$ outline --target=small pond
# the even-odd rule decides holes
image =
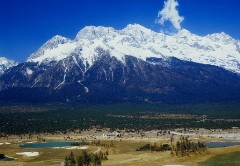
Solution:
[[[58,142],[44,142],[28,143],[19,145],[20,148],[50,148],[63,147],[79,145],[86,145],[89,143],[83,142],[70,142],[64,141],[60,141]]]
[[[240,142],[203,142],[204,145],[210,148],[216,148],[227,147],[231,146],[240,145]]]

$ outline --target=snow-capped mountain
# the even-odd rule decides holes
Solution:
[[[201,36],[193,34],[186,30],[182,30],[173,35],[167,35],[162,33],[158,33],[137,24],[127,26],[127,27],[119,31],[109,27],[98,27],[90,26],[86,27],[79,32],[74,40],[68,39],[61,36],[55,36],[47,42],[27,59],[27,61],[10,68],[0,77],[0,101],[49,102],[53,101],[62,102],[94,102],[98,103],[123,102],[154,102],[177,103],[214,102],[240,101],[240,42],[223,33]]]
[[[12,60],[10,60],[4,57],[0,57],[0,76],[8,69],[12,67],[17,65],[18,63]]]
[[[147,58],[152,57],[160,58],[175,57],[182,60],[190,61],[205,64],[209,64],[221,67],[240,74],[240,41],[235,39],[224,33],[217,33],[205,36],[199,36],[191,33],[184,29],[173,35],[167,35],[163,33],[158,33],[137,24],[131,24],[121,30],[116,30],[110,27],[102,27],[88,26],[79,31],[75,39],[71,40],[60,36],[55,36],[42,46],[38,51],[34,53],[28,58],[28,62],[48,63],[53,61],[57,62],[73,54],[77,53],[83,61],[91,66],[95,61],[97,53],[95,50],[99,47],[109,52],[111,56],[113,56],[124,63],[124,55],[131,55],[142,60],[146,61]]]
[[[46,42],[37,52],[33,53],[29,59],[30,60],[36,59],[34,61],[44,59],[44,61],[58,61],[64,58],[69,55],[69,53],[73,50],[69,50],[72,44],[71,40],[61,36],[57,35],[51,39]],[[53,54],[53,50],[55,50],[54,52]]]

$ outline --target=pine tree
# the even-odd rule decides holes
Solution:
[[[73,152],[71,151],[69,155],[70,156],[65,157],[64,166],[75,166],[76,164],[76,163]]]
[[[84,163],[83,156],[79,156],[77,159],[77,166],[84,166]]]
[[[83,159],[83,163],[85,166],[89,166],[91,162],[91,159],[89,154],[85,151],[83,151],[82,154]]]
[[[93,154],[93,162],[94,166],[101,166],[101,160],[99,156],[97,154]]]

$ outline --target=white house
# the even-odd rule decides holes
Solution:
[[[117,137],[121,136],[121,134],[115,131],[111,133],[103,133],[103,137],[107,138],[112,137]]]

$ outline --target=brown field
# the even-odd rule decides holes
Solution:
[[[149,165],[153,166],[170,165],[182,165],[191,166],[198,165],[198,161],[199,163],[219,154],[221,154],[240,151],[240,146],[235,146],[231,147],[210,149],[204,154],[192,155],[185,157],[181,157],[171,156],[170,152],[150,152],[136,151],[136,149],[148,143],[166,143],[169,141],[166,139],[152,138],[125,138],[107,139],[105,138],[93,139],[87,136],[83,137],[84,136],[79,137],[75,135],[76,136],[71,136],[71,140],[80,140],[84,138],[88,141],[99,140],[103,143],[110,144],[111,140],[115,146],[108,148],[103,147],[89,146],[88,149],[89,152],[93,152],[100,148],[102,152],[108,150],[109,152],[108,160],[103,161],[101,165],[106,166],[141,166],[141,165],[145,166]],[[65,157],[72,151],[73,151],[76,157],[83,150],[77,149],[65,149],[61,148],[57,149],[52,148],[44,149],[22,149],[18,147],[20,143],[17,141],[20,141],[18,137],[14,137],[6,139],[0,139],[0,142],[9,142],[12,144],[6,144],[0,145],[0,153],[2,153],[18,159],[11,161],[0,161],[0,166],[44,166],[50,165],[55,166],[60,166],[61,162],[63,162]],[[25,157],[15,154],[19,152],[39,152],[41,155],[34,157]],[[44,135],[47,141],[52,140],[63,140],[67,136],[53,135]],[[31,141],[36,141],[34,136],[31,140],[21,140],[21,143]],[[219,139],[207,138],[201,138],[201,140],[212,140],[219,141]]]

